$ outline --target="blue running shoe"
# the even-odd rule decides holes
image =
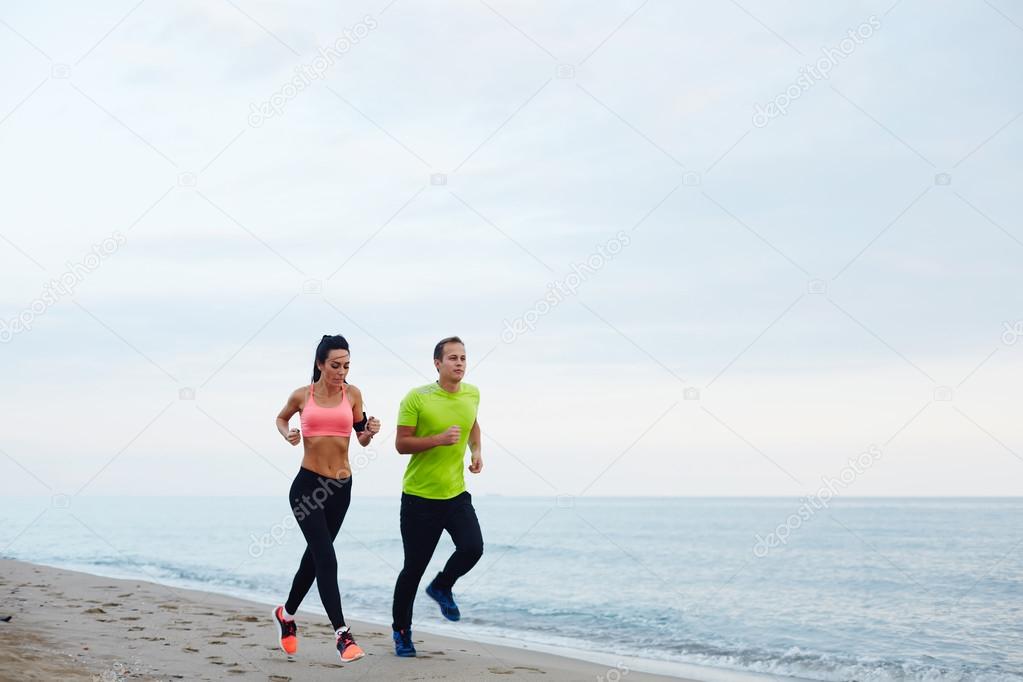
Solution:
[[[392,635],[395,647],[395,652],[398,657],[415,657],[417,653],[412,641],[412,633],[410,628],[406,630],[393,631]]]
[[[443,616],[451,621],[456,621],[460,620],[460,612],[458,607],[453,598],[453,593],[449,590],[442,590],[437,588],[432,581],[426,589],[426,594],[436,601],[439,605]]]

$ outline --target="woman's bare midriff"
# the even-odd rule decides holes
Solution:
[[[327,478],[345,478],[351,475],[348,453],[350,437],[336,436],[317,436],[309,437],[303,436],[304,456],[301,466]]]

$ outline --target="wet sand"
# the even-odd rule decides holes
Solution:
[[[420,656],[411,660],[394,656],[389,627],[353,622],[349,626],[367,655],[361,660],[342,665],[337,656],[331,629],[320,614],[298,613],[300,645],[296,656],[288,657],[276,644],[276,630],[270,618],[272,605],[136,580],[120,580],[0,558],[0,618],[10,617],[9,622],[0,622],[0,680],[85,680],[108,682],[123,680],[255,680],[275,682],[351,679],[372,680],[542,680],[546,682],[612,680],[635,682],[676,679],[629,671],[545,653],[415,632],[414,641]]]

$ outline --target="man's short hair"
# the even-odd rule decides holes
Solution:
[[[461,344],[464,346],[464,342],[457,336],[451,336],[443,339],[436,344],[434,352],[434,360],[441,360],[444,352],[444,347],[447,343],[451,343],[453,342]]]

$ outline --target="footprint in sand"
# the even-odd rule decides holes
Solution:
[[[268,675],[268,682],[291,682],[291,678],[287,676],[277,675]]]
[[[235,615],[227,618],[228,621],[235,621],[253,623],[259,622],[262,620],[256,616],[248,615]]]
[[[102,606],[105,607],[117,607],[122,605],[120,603],[110,602],[107,603],[103,603]]]
[[[178,606],[173,604],[158,604],[159,608],[169,610],[178,610]]]
[[[102,608],[96,607],[87,609],[82,612],[88,614],[107,614]]]
[[[136,616],[124,616],[126,617],[121,617],[120,620],[125,621],[135,621],[140,620],[140,617]]]
[[[487,670],[492,674],[509,675],[514,674],[514,671],[506,668],[491,667]]]
[[[198,649],[186,646],[182,648],[182,651],[190,653],[198,653],[199,651]]]

